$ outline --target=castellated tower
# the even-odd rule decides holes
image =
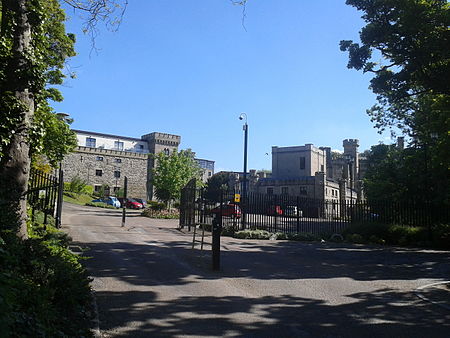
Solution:
[[[178,147],[181,141],[181,137],[177,135],[168,134],[166,133],[155,132],[141,136],[141,139],[147,141],[149,149],[150,154],[156,155],[159,153],[163,152],[169,155],[178,150]],[[153,200],[154,196],[154,189],[152,183],[151,171],[155,166],[155,161],[153,158],[149,158],[148,163],[148,171],[147,192],[149,200]]]
[[[355,181],[359,179],[359,154],[358,156],[359,140],[357,139],[345,139],[343,142],[344,153],[344,157],[351,159],[352,163],[352,175],[353,181]],[[351,182],[350,181],[351,187],[355,187],[354,186],[353,182]],[[350,179],[350,175],[346,176]]]

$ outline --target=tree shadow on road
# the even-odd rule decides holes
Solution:
[[[348,303],[337,305],[330,304],[321,300],[296,297],[288,295],[259,297],[261,298],[232,296],[224,297],[181,296],[166,300],[156,299],[154,294],[146,292],[101,292],[97,294],[99,303],[104,310],[101,313],[101,329],[107,331],[124,330],[118,336],[139,337],[172,336],[214,336],[218,337],[234,335],[245,337],[391,337],[447,337],[450,329],[450,313],[433,312],[410,293],[403,293],[387,289],[381,289],[371,293],[359,293],[348,295]],[[415,307],[404,307],[412,302]]]

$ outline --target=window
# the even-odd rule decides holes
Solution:
[[[212,176],[212,172],[208,172],[208,176],[211,177]]]
[[[116,178],[120,178],[120,171],[114,171],[114,177]]]
[[[101,186],[100,185],[96,185],[95,184],[94,189],[95,192],[99,192],[101,188]]]
[[[123,151],[124,147],[124,143],[120,141],[115,141],[114,143],[114,147],[116,150]]]
[[[324,165],[321,165],[321,172],[324,172]]]
[[[87,137],[86,140],[86,147],[88,147],[95,148],[96,146],[96,140],[95,138]]]
[[[267,188],[267,193],[268,195],[272,195],[273,193],[273,189],[274,188],[271,187]]]
[[[96,176],[102,176],[102,170],[98,170],[97,168],[96,172]]]
[[[98,161],[102,161],[105,159],[101,156],[97,156],[96,159]]]
[[[305,166],[306,160],[305,162],[305,157],[300,157],[300,169],[305,169],[305,168],[306,164]]]
[[[120,187],[115,186],[113,189],[114,193],[117,193],[120,189]]]
[[[289,191],[289,188],[287,187],[282,187],[281,189],[281,193],[284,195],[288,195]]]
[[[115,161],[117,163],[122,163],[122,159],[118,158],[116,158]]]
[[[169,155],[170,154],[170,150],[167,148],[164,149],[164,154]]]
[[[145,147],[141,144],[139,145],[138,146],[138,152],[143,152],[144,148]]]
[[[300,195],[307,195],[307,188],[303,186],[300,186]]]

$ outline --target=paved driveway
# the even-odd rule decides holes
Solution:
[[[176,230],[177,221],[141,218],[135,211],[127,220],[126,227],[121,228],[121,215],[119,211],[76,206],[64,204],[63,229],[71,235],[75,242],[74,248],[90,248],[85,254],[93,258],[85,261],[93,278],[93,286],[96,291],[101,330],[103,337],[224,337],[450,337],[450,311],[422,300],[413,293],[417,287],[450,279],[449,252],[347,245],[277,241],[241,240],[222,237],[222,272],[213,272],[210,268],[210,245],[203,251],[191,249],[192,235]]]

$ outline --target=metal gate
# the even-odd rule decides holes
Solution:
[[[35,169],[31,169],[27,194],[27,201],[32,210],[32,219],[34,219],[36,209],[44,213],[44,224],[48,224],[48,216],[55,217],[55,223],[56,227],[60,227],[61,223],[62,205],[63,181],[63,174],[62,170],[59,170],[59,177],[54,176]]]

